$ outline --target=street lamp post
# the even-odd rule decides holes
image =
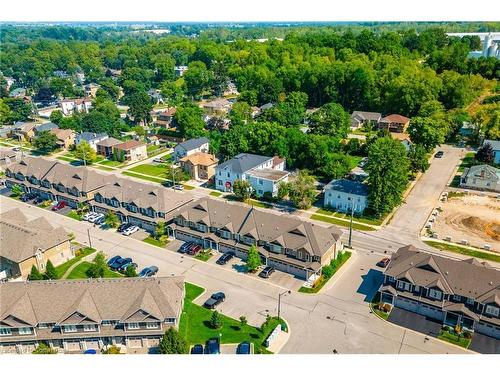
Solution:
[[[278,298],[278,314],[277,312],[278,319],[280,318],[281,306],[281,297],[284,295],[289,294],[292,292],[289,290],[281,293],[279,293]]]
[[[352,248],[352,239],[353,221],[354,207],[354,203],[352,200],[351,205],[351,212],[349,230],[349,236],[348,247],[351,248]]]
[[[92,248],[90,233],[90,228],[87,228],[88,239],[89,243],[89,247]]]

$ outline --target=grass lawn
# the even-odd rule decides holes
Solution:
[[[214,192],[210,192],[211,197],[212,196],[219,197],[223,194],[222,193],[217,191],[212,191]]]
[[[310,217],[311,219],[326,222],[332,224],[338,225],[340,226],[349,227],[350,223],[348,221],[337,219],[333,217],[327,217],[315,214],[312,214]],[[357,230],[366,231],[374,231],[375,229],[369,226],[361,224],[355,223],[353,221],[353,229]]]
[[[167,180],[155,177],[140,175],[136,173],[125,171],[123,171],[122,174],[133,177],[149,181],[159,183],[161,184]]]
[[[56,159],[64,161],[71,162],[76,160],[78,160],[70,157],[62,156],[61,156],[57,156]]]
[[[81,221],[82,219],[81,215],[80,215],[74,210],[70,210],[72,211],[69,211],[67,215],[65,215],[71,218],[76,220]]]
[[[464,172],[462,171],[466,168],[469,168],[474,165],[475,165],[475,154],[474,152],[470,152],[466,154],[460,165],[458,169],[458,172]]]
[[[163,248],[168,244],[168,241],[164,242],[158,240],[151,236],[148,237],[142,240],[145,242],[151,245]]]
[[[156,177],[163,178],[167,178],[166,171],[167,173],[167,171],[165,167],[161,165],[147,164],[141,164],[143,165],[138,165],[128,169],[128,171],[133,172],[140,173],[151,176]]]
[[[207,249],[209,250],[199,252],[195,257],[197,259],[205,262],[209,260],[213,255],[210,249]]]
[[[473,257],[496,262],[500,263],[500,255],[496,255],[492,253],[482,252],[484,251],[478,251],[450,244],[438,242],[430,240],[423,241],[428,245],[438,249],[457,253]]]
[[[270,324],[262,330],[259,328],[249,325],[241,326],[239,321],[221,314],[222,327],[218,329],[214,329],[210,327],[210,319],[213,311],[191,302],[197,297],[203,293],[204,289],[193,284],[185,283],[185,290],[186,292],[183,311],[181,317],[179,331],[189,345],[198,344],[204,344],[209,339],[220,335],[221,344],[235,344],[244,341],[248,341],[254,344],[255,353],[269,352],[263,346],[263,342],[279,322],[277,318],[273,318]]]
[[[468,348],[471,342],[471,339],[467,339],[462,336],[459,336],[454,333],[441,330],[439,335],[436,337],[439,339],[450,343],[456,345],[460,346],[464,348]]]
[[[184,184],[182,184],[183,188],[186,190],[191,190],[195,189],[195,187],[190,185]]]
[[[266,202],[264,202],[257,200],[253,199],[249,199],[246,203],[256,207],[265,208],[272,208],[272,205]]]
[[[81,251],[80,255],[79,255],[56,267],[56,271],[60,279],[61,276],[62,277],[71,266],[79,261],[86,256],[87,256],[95,252],[96,250],[92,248],[87,247],[82,250]]]
[[[355,221],[366,224],[375,225],[381,225],[385,217],[379,218],[370,217],[366,216],[358,216],[354,215],[354,221]],[[322,208],[315,212],[315,213],[336,217],[350,219],[350,215],[345,213],[335,211],[335,210],[327,208]]]
[[[109,167],[97,164],[98,165],[93,165],[93,167],[101,170],[108,171],[112,171],[115,169],[110,167]]]
[[[379,309],[378,308],[378,304],[380,301],[380,294],[381,293],[377,292],[374,297],[370,303],[370,307],[373,313],[385,320],[387,320],[390,314],[391,313],[388,313]]]
[[[350,169],[352,169],[356,167],[358,165],[362,158],[363,157],[359,156],[346,155],[349,161]]]
[[[68,276],[67,279],[87,279],[88,277],[86,273],[87,271],[90,267],[92,263],[91,262],[83,261],[72,270]],[[112,271],[108,269],[107,269],[104,274],[104,278],[113,278],[124,277],[120,273]]]
[[[351,252],[347,251],[343,251],[336,259],[331,261],[330,265],[333,269],[332,275],[328,278],[322,275],[312,288],[304,287],[299,288],[299,292],[310,294],[313,293],[317,293],[328,281],[342,266],[351,256]]]
[[[124,163],[119,161],[113,160],[104,160],[99,163],[99,165],[100,165],[112,167],[121,167],[125,164]]]

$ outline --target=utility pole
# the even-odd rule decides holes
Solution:
[[[281,296],[288,294],[289,294],[292,292],[289,290],[282,293],[279,293],[278,298],[278,310],[277,315],[278,319],[280,318],[281,306]]]
[[[351,213],[349,231],[349,236],[348,247],[351,248],[352,248],[352,237],[353,223],[354,205],[354,201],[351,201]]]
[[[88,239],[89,243],[89,247],[92,248],[91,239],[90,232],[90,228],[87,228]]]

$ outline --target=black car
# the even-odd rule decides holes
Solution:
[[[224,265],[230,260],[234,257],[234,254],[230,253],[225,253],[215,262],[220,265]]]
[[[34,199],[33,203],[38,205],[39,204],[43,202],[44,200],[45,199],[40,196],[38,196]]]
[[[243,342],[239,344],[237,348],[236,354],[251,354],[251,344],[248,342]]]
[[[158,271],[158,267],[154,266],[150,266],[145,268],[139,273],[138,277],[150,277],[155,275]]]
[[[214,308],[225,300],[226,297],[224,293],[222,292],[218,292],[213,294],[212,295],[204,304],[204,308],[205,307],[209,309],[213,309]]]
[[[122,264],[119,266],[118,271],[123,272],[125,272],[128,267],[131,266],[135,268],[135,269],[137,268],[137,264],[133,262],[131,258],[125,258]]]
[[[203,354],[204,352],[203,345],[199,344],[195,344],[191,349],[191,354]]]
[[[205,351],[206,349],[206,354],[220,354],[220,345],[219,338],[211,338],[206,342]]]
[[[118,261],[122,259],[122,257],[117,255],[118,256],[115,256],[110,259],[109,259],[107,263],[108,267],[113,268],[113,265]]]
[[[275,271],[274,267],[270,266],[266,266],[259,274],[260,277],[265,278],[269,278],[271,274]]]
[[[127,229],[131,226],[133,225],[129,223],[123,223],[118,227],[117,231],[120,233],[121,233]]]
[[[435,158],[442,158],[444,154],[444,153],[443,151],[439,151],[435,154]]]
[[[115,262],[108,266],[113,270],[119,270],[120,267],[127,262],[132,261],[131,258],[121,258],[121,256],[119,260],[118,258]]]
[[[36,195],[32,193],[25,193],[21,195],[20,200],[23,202],[27,202],[31,200],[36,198]]]
[[[183,254],[187,253],[187,252],[192,245],[195,245],[191,242],[184,242],[186,243],[182,244],[178,251],[178,252]]]

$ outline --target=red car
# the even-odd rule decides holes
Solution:
[[[390,259],[388,258],[384,258],[378,262],[377,265],[378,266],[383,268],[387,267],[390,261]]]
[[[190,255],[194,256],[195,255],[200,251],[202,250],[202,247],[199,245],[195,245],[191,247],[190,247],[187,253]]]
[[[67,206],[66,202],[62,201],[59,202],[55,205],[52,207],[52,211],[58,211],[62,209]]]

